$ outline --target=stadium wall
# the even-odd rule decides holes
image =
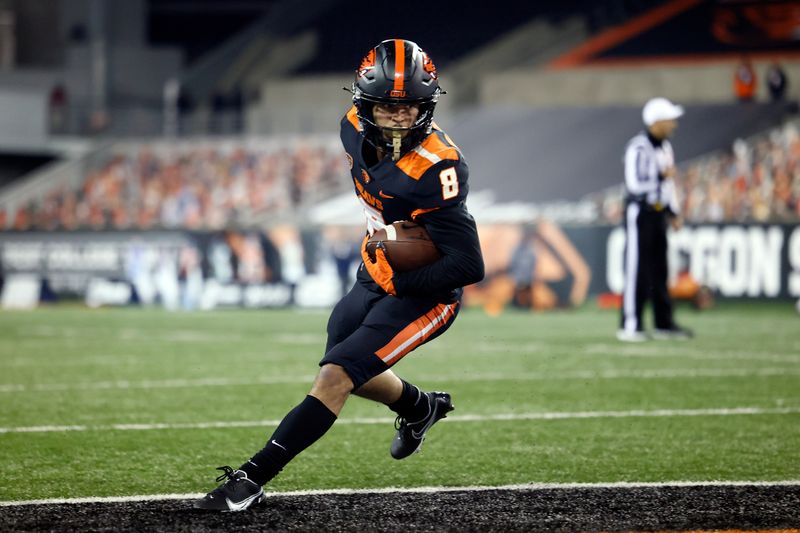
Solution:
[[[511,70],[475,77],[467,87],[455,82],[465,74],[456,68],[451,79],[445,69],[441,75],[442,85],[448,92],[437,105],[437,120],[444,123],[464,112],[469,113],[469,102],[479,110],[501,106],[519,106],[527,108],[630,106],[638,108],[652,96],[662,95],[685,104],[731,104],[735,102],[733,91],[733,76],[736,62],[715,60],[673,64],[660,64],[601,65],[574,69],[552,70],[537,68]],[[253,135],[288,133],[337,132],[339,121],[350,104],[349,96],[342,88],[351,86],[351,73],[329,75],[269,80],[262,85],[260,101],[248,107],[246,117],[247,133]],[[800,100],[800,80],[792,80],[792,72],[800,72],[800,60],[785,60],[783,65],[789,77],[788,100]],[[758,77],[757,101],[766,102],[768,98],[764,83],[768,61],[754,61]]]
[[[658,94],[684,103],[724,103],[736,101],[733,91],[733,77],[738,61],[739,60],[687,61],[679,64],[634,62],[622,65],[602,64],[582,68],[558,70],[539,69],[510,71],[483,78],[480,84],[478,102],[483,105],[518,104],[543,107],[554,106],[639,105]],[[790,79],[787,98],[797,100],[800,96],[800,87],[797,80],[792,80],[792,73],[800,72],[800,59],[786,59],[782,64]],[[769,61],[761,60],[752,62],[758,77],[756,100],[765,101],[769,98],[764,83]]]
[[[359,229],[352,227],[299,228],[286,226],[260,231],[189,232],[185,231],[104,232],[0,232],[0,264],[4,276],[3,303],[14,307],[9,292],[17,291],[18,281],[35,280],[43,298],[78,297],[93,305],[161,304],[169,309],[211,309],[223,306],[272,307],[292,304],[304,307],[330,307],[352,283],[360,258],[358,251]],[[465,300],[471,305],[508,304],[522,285],[527,285],[543,307],[566,307],[582,305],[588,298],[607,293],[620,293],[623,283],[624,231],[616,226],[578,226],[562,228],[543,220],[536,225],[500,224],[480,226],[487,275],[485,281],[468,289]],[[800,298],[800,226],[796,225],[694,225],[670,234],[670,277],[674,281],[684,274],[723,298]],[[535,258],[530,276],[520,275],[515,252],[527,246]]]
[[[0,145],[5,149],[11,149],[37,147],[45,146],[49,128],[47,106],[49,91],[35,86],[3,84],[2,78],[0,78],[0,122],[3,126],[0,130]]]
[[[318,76],[267,81],[262,86],[260,99],[257,104],[248,107],[246,117],[247,134],[254,135],[290,133],[338,132],[340,121],[351,104],[350,96],[343,88],[352,85],[352,75],[340,75]]]
[[[353,83],[353,73],[340,74],[271,80],[264,83],[261,88],[259,101],[255,104],[248,106],[246,113],[246,123],[247,133],[251,135],[298,133],[338,133],[340,121],[352,104],[351,96],[347,91]],[[453,103],[449,97],[443,97],[437,105],[436,112],[437,120],[446,120],[451,111]]]

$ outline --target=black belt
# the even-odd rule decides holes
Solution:
[[[636,203],[640,205],[643,209],[650,211],[661,212],[665,210],[667,206],[659,202],[652,204],[646,201],[646,195],[637,195],[627,194],[624,200],[628,203]]]

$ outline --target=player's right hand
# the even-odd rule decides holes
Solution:
[[[385,291],[389,294],[397,296],[393,281],[394,272],[385,255],[383,244],[379,243],[375,251],[375,261],[371,259],[367,251],[367,244],[369,240],[369,236],[365,236],[361,248],[362,259],[367,270],[374,281]]]

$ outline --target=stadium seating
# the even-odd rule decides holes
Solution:
[[[151,229],[156,228],[219,229],[232,225],[249,226],[268,217],[286,214],[310,201],[341,189],[345,173],[343,156],[335,138],[310,138],[214,143],[199,141],[176,143],[140,144],[114,150],[105,162],[88,168],[83,181],[77,188],[57,187],[39,201],[18,209],[10,221],[15,230],[96,229]]]
[[[57,187],[41,200],[10,213],[0,213],[0,222],[17,230],[92,229],[220,229],[229,225],[247,226],[270,217],[286,218],[288,214],[321,198],[347,190],[346,171],[338,142],[333,136],[298,139],[243,141],[229,141],[218,146],[205,141],[130,145],[113,151],[105,162],[89,167],[79,187]],[[730,150],[719,150],[680,165],[678,181],[685,216],[689,222],[760,221],[797,221],[800,216],[800,136],[796,122],[735,143]],[[621,218],[622,198],[620,186],[616,185],[587,196],[596,207],[596,222],[617,224]],[[532,190],[557,187],[561,181],[522,184],[507,176],[505,186]],[[475,189],[481,190],[487,177],[478,172],[475,176]],[[482,169],[481,150],[475,150],[473,169]],[[519,198],[524,200],[525,191],[520,190]]]
[[[712,222],[797,222],[800,218],[800,134],[797,122],[793,122],[746,140],[740,139],[734,142],[730,150],[716,152],[695,159],[679,168],[678,183],[683,213],[687,221],[697,223]],[[619,187],[612,187],[593,197],[597,204],[598,216],[601,222],[617,223],[621,220],[622,208],[622,193]]]

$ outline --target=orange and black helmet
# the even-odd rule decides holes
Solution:
[[[415,147],[431,132],[434,108],[442,91],[439,86],[436,68],[426,53],[414,42],[402,39],[391,39],[382,42],[371,50],[362,60],[356,74],[352,89],[353,99],[365,139],[375,146],[391,150],[393,144],[386,139],[374,121],[373,108],[375,104],[414,104],[419,106],[419,115],[402,142],[403,153]]]

